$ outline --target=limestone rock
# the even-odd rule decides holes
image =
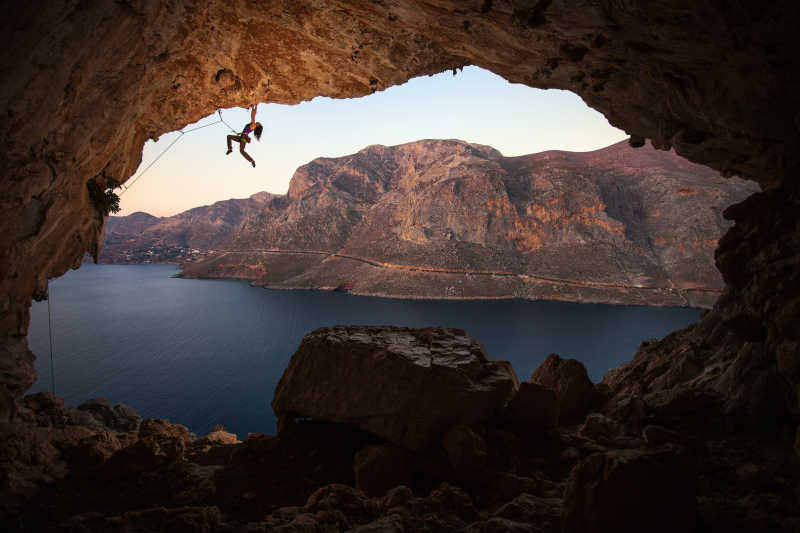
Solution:
[[[556,354],[550,354],[532,374],[530,381],[548,388],[556,393],[559,409],[559,424],[567,423],[574,421],[584,413],[596,401],[594,387],[590,380],[583,364],[574,359],[564,359]]]
[[[403,518],[398,514],[390,514],[375,521],[368,524],[362,525],[352,531],[355,533],[406,533],[406,530],[403,524]]]
[[[75,447],[68,449],[68,457],[71,463],[88,470],[96,469],[100,467],[116,452],[122,448],[122,445],[114,433],[106,431],[102,431],[94,435],[83,438]]]
[[[65,408],[63,399],[55,397],[50,392],[41,392],[35,394],[24,396],[24,407],[34,412],[34,419],[38,425],[47,426],[62,427],[70,422],[70,415],[69,410]],[[18,414],[22,417],[22,412]]]
[[[497,472],[489,477],[489,491],[494,502],[507,502],[512,500],[522,494],[528,494],[540,497],[552,497],[561,492],[556,484],[542,475],[535,477],[527,477],[508,472]]]
[[[523,493],[493,512],[494,516],[534,525],[543,531],[560,531],[560,525],[562,510],[562,500],[557,498],[543,498]]]
[[[149,471],[159,467],[173,465],[179,462],[183,457],[188,444],[191,440],[191,436],[187,429],[180,425],[175,425],[160,419],[146,419],[140,424],[138,440],[132,445],[122,449],[113,455],[104,466],[103,475],[110,478]]]
[[[107,531],[112,530],[135,531],[144,531],[156,533],[170,533],[176,531],[191,531],[199,533],[212,533],[220,530],[222,516],[218,507],[190,507],[162,508],[128,512],[115,516],[103,516],[98,513],[89,513],[75,516],[63,525],[67,530],[76,531]]]
[[[370,445],[359,451],[354,458],[354,475],[356,487],[368,495],[376,497],[385,495],[389,489],[406,484],[410,481],[411,473],[407,452],[402,448],[392,445]]]
[[[795,453],[799,456],[800,456],[800,425],[798,425],[796,432],[794,446]]]
[[[509,403],[506,414],[510,419],[532,425],[547,428],[555,427],[558,423],[559,411],[559,405],[556,393],[552,390],[536,383],[521,382],[517,393]]]
[[[279,420],[279,430],[297,418],[309,418],[357,425],[390,441],[413,450],[423,449],[454,425],[479,423],[500,410],[517,387],[516,376],[508,363],[489,361],[481,345],[461,330],[433,328],[415,329],[394,327],[339,326],[317,330],[305,336],[276,387],[272,406]]]
[[[124,405],[120,404],[112,406],[106,398],[95,398],[86,401],[78,406],[78,410],[86,412],[90,414],[96,425],[116,431],[128,431],[137,429],[141,420],[136,411]],[[87,418],[88,425],[92,425],[92,420]]]
[[[680,434],[663,427],[655,425],[648,425],[643,430],[642,435],[648,445],[655,446],[659,446],[665,444],[682,444],[684,440]]]
[[[413,497],[413,493],[409,487],[401,485],[389,490],[383,499],[382,503],[385,508],[390,509],[404,505]]]
[[[373,521],[378,515],[378,508],[376,503],[365,496],[362,492],[345,485],[333,484],[319,489],[309,496],[304,508],[308,513],[312,513],[317,521],[324,525],[337,527],[341,530],[352,529],[355,525]]]
[[[479,435],[468,426],[462,424],[453,427],[442,437],[442,444],[447,454],[448,458],[456,473],[463,477],[469,478],[484,469],[488,461],[487,444],[484,438]]]
[[[203,444],[217,444],[228,445],[240,443],[236,434],[228,432],[223,428],[219,429],[215,428],[206,435],[200,439],[198,439],[198,443]]]
[[[591,413],[586,418],[583,424],[579,430],[579,435],[594,440],[611,440],[619,436],[622,432],[622,427],[615,421],[599,413]]]
[[[635,151],[624,141],[591,153],[546,152],[507,159],[491,147],[454,140],[424,140],[396,146],[371,146],[343,158],[319,158],[297,169],[286,197],[275,198],[240,221],[241,229],[219,248],[238,250],[266,249],[328,252],[304,257],[299,265],[297,254],[218,254],[184,265],[185,277],[256,277],[263,271],[259,284],[280,288],[348,287],[353,293],[401,296],[474,297],[501,296],[600,302],[711,306],[723,283],[713,264],[713,246],[727,226],[721,216],[722,204],[734,202],[757,190],[757,185],[739,180],[720,181],[719,174],[649,146]],[[194,215],[198,208],[172,218],[178,219],[164,237],[166,220],[139,234],[116,235],[117,220],[110,221],[106,242],[118,253],[122,244],[144,251],[150,247],[156,233],[161,242],[178,242],[170,233],[179,230],[183,239],[190,221],[197,219],[197,228],[191,227],[193,237],[208,225],[204,217]],[[424,269],[448,269],[461,274],[471,270],[520,274],[531,278],[459,275],[456,292],[452,277]],[[662,290],[635,291],[630,279],[646,280],[646,286]],[[692,238],[697,232],[709,237],[701,240]],[[692,216],[691,227],[679,222]]]
[[[587,533],[613,531],[627,533],[646,531],[661,532],[691,531],[696,521],[696,501],[697,485],[695,471],[689,459],[672,446],[651,451],[633,450],[614,450],[589,456],[572,471],[565,494],[563,521],[563,532],[568,533]]]
[[[234,234],[238,231],[245,220],[263,210],[267,202],[278,196],[265,192],[260,192],[247,198],[218,201],[211,205],[194,208],[170,217],[154,217],[145,213],[139,212],[126,216],[110,216],[107,221],[103,249],[99,257],[100,263],[139,263],[146,259],[153,262],[182,260],[188,257],[178,249],[198,249],[202,251],[228,249]],[[145,256],[143,252],[149,250],[153,251],[152,255]]]
[[[471,524],[464,531],[471,533],[542,533],[544,530],[530,523],[523,523],[500,517],[493,517],[488,520]]]

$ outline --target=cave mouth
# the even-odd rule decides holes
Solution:
[[[695,174],[702,177],[712,174],[671,154],[660,154],[650,147],[635,149],[619,144],[627,136],[609,125],[601,114],[587,107],[577,95],[564,91],[545,91],[509,84],[498,76],[476,67],[468,67],[454,75],[447,71],[433,76],[418,78],[383,92],[350,100],[317,99],[295,106],[263,105],[257,119],[268,125],[262,141],[249,144],[248,151],[260,161],[257,170],[253,170],[236,154],[224,155],[225,137],[232,132],[228,128],[250,121],[249,111],[239,108],[225,109],[186,126],[178,132],[163,134],[157,142],[147,141],[139,168],[128,181],[122,201],[123,214],[137,213],[137,221],[145,213],[178,216],[181,208],[158,203],[167,200],[180,200],[189,210],[169,224],[176,224],[184,217],[199,219],[206,216],[201,210],[220,205],[209,219],[184,228],[176,235],[170,235],[167,223],[143,249],[140,242],[130,245],[139,259],[118,261],[124,263],[193,260],[208,253],[210,244],[203,245],[203,231],[218,231],[216,224],[233,216],[224,205],[224,198],[248,196],[264,189],[286,191],[290,186],[277,179],[262,186],[261,178],[283,174],[277,170],[288,164],[292,171],[321,155],[328,160],[347,159],[370,145],[413,145],[420,138],[462,138],[499,149],[512,160],[539,152],[555,151],[541,161],[562,157],[576,157],[616,147],[597,169],[556,165],[552,170],[537,170],[537,179],[554,178],[560,193],[572,197],[588,184],[597,189],[596,196],[585,206],[588,210],[598,201],[604,217],[598,224],[621,223],[630,242],[641,246],[643,251],[652,249],[653,237],[647,235],[642,223],[647,210],[657,211],[651,204],[645,208],[641,191],[624,193],[612,174],[599,183],[587,181],[571,185],[556,176],[571,171],[590,175],[609,165],[607,158],[624,158],[625,163],[614,171],[622,173],[629,166],[652,166],[658,174],[668,173],[672,166],[689,169],[671,178],[680,183],[672,193],[677,197],[697,195],[699,189],[687,186]],[[192,364],[191,392],[195,393],[221,385],[224,390],[243,391],[237,409],[248,414],[247,422],[233,422],[229,419],[207,419],[197,422],[193,415],[209,394],[202,392],[186,406],[176,404],[169,399],[169,391],[180,391],[187,369],[174,361],[187,358],[183,351],[162,349],[168,370],[128,364],[133,377],[129,379],[115,366],[106,365],[103,353],[112,361],[141,359],[135,350],[124,344],[143,345],[144,353],[159,352],[158,346],[173,344],[175,336],[188,339],[203,331],[202,339],[208,339],[212,327],[198,320],[194,330],[178,334],[173,333],[184,320],[165,330],[163,324],[170,323],[171,317],[163,313],[165,305],[156,300],[143,307],[140,296],[113,292],[127,281],[119,279],[106,294],[100,293],[102,286],[92,286],[91,278],[81,278],[76,284],[88,288],[86,301],[76,294],[65,294],[73,303],[104,310],[98,314],[83,316],[83,324],[94,324],[78,334],[82,324],[62,325],[56,329],[72,331],[76,338],[84,338],[88,347],[56,337],[61,360],[85,356],[87,363],[70,365],[58,387],[69,406],[77,406],[92,396],[105,396],[135,408],[146,416],[168,418],[177,423],[184,423],[199,434],[207,433],[214,424],[221,423],[236,433],[245,434],[253,431],[274,432],[274,426],[261,424],[255,404],[267,411],[269,399],[257,395],[258,384],[231,381],[223,384],[210,383],[208,377],[226,373],[222,368],[207,369],[206,374],[196,374]],[[696,321],[700,317],[696,311],[667,310],[662,322],[643,314],[641,320],[646,326],[622,327],[625,321],[639,322],[636,308],[626,311],[611,308],[601,316],[589,318],[578,312],[574,321],[579,325],[572,331],[553,323],[540,331],[560,332],[561,340],[544,342],[535,336],[523,338],[514,335],[525,328],[524,323],[546,322],[558,313],[576,313],[556,304],[551,313],[533,314],[526,308],[495,309],[489,314],[513,317],[514,327],[481,327],[474,316],[464,316],[465,324],[448,318],[450,326],[464,327],[488,348],[491,359],[510,360],[522,379],[526,379],[548,354],[554,352],[580,360],[587,366],[590,379],[598,383],[607,371],[629,361],[641,341],[662,337],[671,331]],[[363,314],[361,319],[332,317],[322,322],[308,324],[303,334],[328,323],[341,323],[355,320],[360,323],[424,327],[436,322],[435,313],[421,313],[430,320],[405,320],[396,314],[383,322],[373,320],[381,312]],[[251,354],[252,348],[202,341],[196,348],[199,368],[218,354],[241,352]],[[29,341],[34,353],[47,354],[43,323],[44,303],[34,308]],[[132,234],[122,234],[117,218],[107,223],[105,252],[148,230],[140,219]],[[269,375],[268,381],[275,383],[301,338],[297,335],[282,345],[275,359],[284,363],[276,374],[272,364],[264,373]],[[516,178],[525,172],[515,167],[506,177],[504,194],[514,198],[527,196],[520,191],[536,188],[532,183],[526,185]],[[656,303],[662,306],[711,306],[712,300],[688,300],[678,292]],[[38,363],[39,380],[30,392],[50,390],[51,374],[47,357],[40,357]],[[166,333],[150,346],[141,341],[150,333],[144,326],[156,314],[161,317],[151,325],[156,333]],[[108,338],[102,348],[96,348],[95,328],[104,331],[124,331],[121,335]],[[136,293],[161,290],[150,278],[132,275],[140,285]],[[193,200],[189,192],[195,189],[212,195],[214,189],[223,191],[209,201]],[[504,345],[528,346],[537,356],[525,359],[518,351],[506,349]],[[160,388],[150,390],[148,380],[139,378],[155,372],[161,373]],[[273,164],[272,158],[284,158],[284,148],[302,143],[310,145]],[[123,301],[128,298],[137,299],[131,309],[113,308],[108,301]],[[51,294],[60,301],[56,308],[65,313],[65,302],[58,297],[58,282],[51,282]],[[703,268],[713,269],[710,246],[706,248]],[[254,188],[237,195],[228,193],[230,185]],[[541,202],[534,207],[516,206],[518,212],[534,212],[547,204]],[[714,218],[720,219],[723,206],[714,198]],[[180,250],[181,256],[159,255],[167,248]],[[503,294],[505,298],[526,297],[523,290]],[[254,346],[269,344],[269,337],[251,339]],[[246,340],[250,331],[238,329],[235,337]],[[459,167],[440,170],[458,178]],[[432,157],[452,158],[452,154],[431,151]],[[641,305],[640,297],[616,302]],[[605,360],[598,360],[597,351],[614,354]],[[94,378],[82,387],[78,378],[85,375]],[[587,272],[604,261],[596,261],[581,268]],[[382,173],[379,165],[373,168],[366,164],[364,171]],[[631,285],[632,291],[648,282],[640,280]],[[715,295],[721,288],[721,280],[714,280]],[[252,314],[270,314],[262,308],[255,308]],[[232,394],[213,395],[224,402]],[[205,411],[218,412],[224,410],[209,405]],[[578,339],[582,340],[573,346],[563,339]],[[192,316],[190,309],[183,309],[177,314]],[[353,285],[353,280],[326,284]],[[603,295],[598,295],[588,303],[603,301]],[[298,324],[288,323],[284,328],[296,330]],[[616,343],[609,337],[624,337],[624,342]],[[640,175],[629,176],[628,181],[638,182]],[[204,301],[200,308],[213,307],[213,303]],[[345,136],[344,131],[354,130],[354,122],[361,127]],[[237,310],[233,308],[222,314],[233,316]],[[711,182],[726,183],[717,175]],[[240,359],[238,365],[250,365],[249,361]],[[101,280],[111,275],[98,271]],[[641,161],[635,157],[637,151],[645,156]],[[705,192],[713,196],[717,191],[712,188]],[[677,285],[692,284],[675,279]],[[558,208],[574,209],[567,203]],[[154,398],[166,398],[160,405]],[[516,311],[526,312],[524,320]],[[214,317],[206,316],[203,320],[211,322]],[[185,294],[174,298],[184,301]],[[422,146],[418,150],[436,150]],[[175,283],[193,283],[187,279]],[[475,176],[463,175],[465,181]],[[580,226],[574,231],[588,231]],[[422,232],[435,233],[427,227]],[[555,299],[569,299],[554,294]],[[631,229],[624,225],[632,220]],[[659,154],[666,158],[659,163]]]
[[[610,125],[602,114],[590,108],[573,92],[561,90],[543,90],[509,82],[487,70],[474,66],[467,66],[462,69],[418,77],[376,93],[349,99],[318,97],[296,105],[260,104],[257,118],[266,126],[261,141],[249,143],[247,150],[257,161],[258,166],[254,171],[238,153],[238,144],[233,142],[233,154],[225,158],[225,137],[237,133],[250,121],[249,111],[240,107],[220,109],[180,129],[189,133],[181,139],[178,130],[161,134],[157,141],[147,140],[143,147],[141,163],[124,184],[121,206],[123,216],[140,210],[156,216],[166,216],[228,198],[244,198],[261,191],[285,195],[294,170],[318,157],[332,158],[352,155],[371,145],[395,146],[423,139],[454,139],[489,146],[510,157],[554,150],[584,152],[602,148],[628,138],[624,132]]]

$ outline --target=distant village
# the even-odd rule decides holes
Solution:
[[[126,264],[182,263],[198,261],[216,253],[216,251],[168,245],[154,245],[150,247],[137,248],[122,250],[115,253],[103,253],[100,263]]]

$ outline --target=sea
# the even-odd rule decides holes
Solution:
[[[458,327],[465,330],[485,347],[490,359],[510,361],[521,381],[526,380],[550,352],[582,361],[595,383],[609,370],[631,359],[642,340],[660,337],[699,320],[699,309],[627,306],[517,300],[410,300],[357,296],[339,292],[267,290],[239,280],[203,280],[172,278],[179,271],[175,265],[86,265],[50,282],[50,307],[46,301],[33,303],[28,345],[36,355],[38,380],[29,392],[54,391],[72,408],[91,398],[101,397],[132,407],[143,417],[163,418],[183,425],[196,435],[204,435],[217,423],[244,438],[249,432],[275,434],[276,421],[270,405],[275,387],[304,334],[321,327],[343,324]]]

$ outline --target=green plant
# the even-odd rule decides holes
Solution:
[[[119,203],[121,198],[109,187],[104,187],[94,179],[87,181],[87,186],[90,199],[96,208],[101,217],[107,216],[111,213],[118,213],[121,209]]]

